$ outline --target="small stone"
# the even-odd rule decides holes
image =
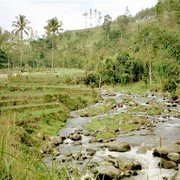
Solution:
[[[77,141],[82,139],[82,136],[79,134],[73,133],[75,134],[70,135],[70,139],[74,141]]]

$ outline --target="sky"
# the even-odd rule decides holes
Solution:
[[[97,9],[103,16],[108,14],[112,17],[113,21],[116,17],[125,13],[126,6],[128,6],[130,12],[133,16],[139,11],[148,7],[148,8],[154,6],[157,2],[157,0],[0,0],[0,26],[5,30],[12,31],[13,29],[12,25],[12,21],[16,20],[15,17],[19,15],[25,15],[27,19],[32,23],[30,24],[34,31],[38,31],[37,32],[39,36],[43,35],[45,32],[44,27],[47,23],[47,20],[56,17],[63,23],[63,29],[66,30],[82,29],[85,28],[85,18],[83,15],[84,12],[90,13],[89,12],[90,9]],[[89,18],[88,19],[87,27],[90,25]],[[95,17],[93,21],[93,27],[95,24]]]

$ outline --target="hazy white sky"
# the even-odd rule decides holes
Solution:
[[[56,17],[63,22],[63,30],[80,29],[85,27],[84,18],[82,14],[86,11],[89,12],[89,9],[96,9],[100,11],[104,15],[108,14],[114,19],[119,15],[124,14],[127,5],[132,15],[136,14],[138,11],[145,8],[154,6],[158,0],[0,0],[0,26],[4,29],[8,29],[6,30],[12,31],[12,23],[15,19],[15,16],[22,15],[26,15],[27,19],[31,22],[31,27],[40,35],[44,34],[44,26],[46,25],[46,21],[51,18]]]

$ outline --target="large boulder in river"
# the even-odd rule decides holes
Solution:
[[[107,147],[109,151],[124,152],[130,151],[131,147],[129,143],[125,142],[112,142],[105,144],[104,147]]]
[[[161,159],[161,160],[158,164],[158,165],[160,168],[169,169],[176,169],[178,167],[176,163],[174,161],[164,160],[166,159]]]
[[[104,164],[100,164],[99,167],[98,166],[96,170],[97,176],[98,177],[95,179],[103,180],[101,179],[105,180],[109,180],[118,179],[120,175],[120,170],[114,167],[112,164],[108,163],[102,163]]]
[[[126,170],[124,169],[129,170],[133,170],[133,171],[137,170],[141,170],[142,168],[141,164],[137,162],[135,162],[129,159],[116,158],[112,158],[108,160],[110,161],[108,162],[110,162],[116,167],[119,169],[124,170],[122,169]]]
[[[180,154],[171,152],[170,153],[169,152],[167,156],[168,158],[169,159],[175,162],[180,162]]]
[[[156,147],[153,152],[153,155],[156,157],[160,157],[166,159],[167,159],[168,152],[169,153],[175,153],[180,154],[180,146],[175,144],[175,145],[168,146],[164,147]]]
[[[168,151],[165,149],[161,147],[158,147],[154,149],[153,152],[153,156],[156,157],[167,158]]]

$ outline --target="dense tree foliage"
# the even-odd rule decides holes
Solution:
[[[162,85],[164,89],[173,92],[175,92],[178,87],[180,74],[179,70],[180,62],[179,56],[180,52],[179,30],[179,8],[180,4],[178,0],[159,0],[156,6],[149,9],[142,10],[133,17],[132,18],[129,12],[124,15],[118,16],[114,22],[109,15],[105,15],[102,27],[97,27],[83,30],[71,31],[66,31],[60,34],[60,32],[63,23],[56,18],[53,18],[47,21],[47,25],[45,26],[46,34],[43,38],[38,38],[34,40],[30,40],[22,41],[23,47],[23,62],[24,68],[58,67],[67,68],[78,68],[88,70],[87,79],[85,79],[85,84],[92,84],[99,86],[99,82],[101,79],[101,83],[121,83],[123,84],[135,82],[142,80],[148,83],[157,83]],[[18,41],[13,40],[11,33],[0,29],[0,53],[1,57],[0,62],[2,69],[9,64],[10,68],[19,66],[19,58],[21,54]],[[17,34],[24,31],[24,29],[18,29],[20,23],[16,22],[16,30]],[[23,15],[24,25],[28,25],[28,22]]]

